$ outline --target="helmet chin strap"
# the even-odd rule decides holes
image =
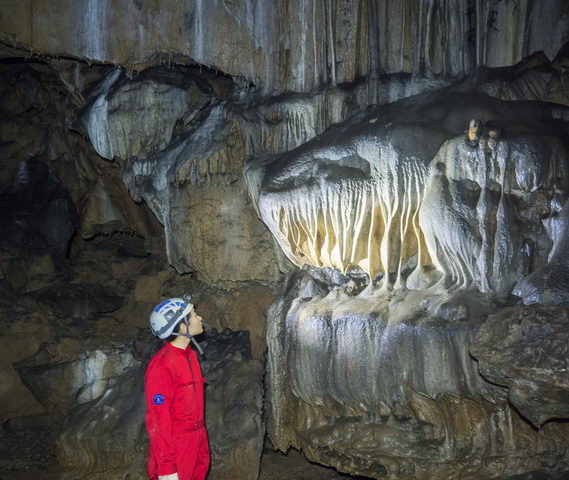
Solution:
[[[186,332],[188,333],[173,333],[174,335],[179,336],[183,336],[189,339],[194,345],[202,357],[204,354],[203,350],[199,344],[192,335],[189,334],[189,326],[187,316],[183,319],[183,321],[186,326]]]

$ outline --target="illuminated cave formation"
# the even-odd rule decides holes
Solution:
[[[541,381],[532,359],[512,365],[512,354],[528,327],[538,332],[557,312],[503,306],[513,289],[527,303],[565,304],[567,297],[566,282],[557,281],[552,295],[550,276],[561,279],[567,271],[562,255],[566,251],[567,149],[565,141],[567,110],[543,103],[507,102],[480,94],[443,91],[419,95],[377,107],[332,128],[298,148],[272,158],[260,158],[245,166],[245,178],[258,213],[288,258],[301,269],[293,275],[268,313],[268,434],[275,446],[285,452],[290,446],[301,449],[309,459],[349,472],[376,478],[438,478],[496,478],[507,473],[536,469],[535,459],[561,456],[569,430],[554,422],[534,431],[526,419],[539,426],[561,412],[558,381]],[[505,361],[486,344],[477,345],[476,334],[488,314],[494,314],[493,329],[502,322]],[[498,370],[485,366],[482,376],[470,348],[490,366],[500,361]],[[508,380],[512,368],[521,379]],[[522,418],[515,409],[533,414]]]
[[[442,93],[397,102],[386,109],[379,108],[331,130],[300,147],[278,157],[270,163],[260,162],[249,165],[247,173],[252,192],[258,192],[258,210],[287,257],[298,266],[328,267],[345,272],[361,270],[373,279],[378,273],[384,288],[424,289],[436,283],[448,290],[474,289],[487,294],[506,295],[521,277],[545,264],[555,239],[550,237],[542,223],[560,211],[567,197],[566,163],[567,155],[552,109],[513,102],[505,102],[481,95],[446,94]],[[464,134],[469,127],[469,116],[483,120],[477,131]]]

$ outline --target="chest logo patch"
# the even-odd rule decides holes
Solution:
[[[164,403],[165,399],[163,395],[161,394],[155,394],[153,398],[153,403],[156,405],[161,405]]]

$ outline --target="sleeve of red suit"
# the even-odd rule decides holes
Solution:
[[[157,474],[161,476],[176,473],[177,469],[173,447],[172,430],[172,421],[170,409],[174,395],[174,387],[171,374],[161,361],[150,363],[146,373],[145,386],[145,395],[147,408],[146,413],[146,426],[150,439],[150,447],[157,462]]]

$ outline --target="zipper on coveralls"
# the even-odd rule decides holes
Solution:
[[[192,378],[192,383],[194,390],[194,397],[197,403],[198,399],[196,389],[196,383],[192,365],[189,356],[186,356],[187,361],[189,366]],[[196,425],[197,428],[197,425],[204,422],[203,418],[197,421],[195,425]]]
[[[196,382],[195,377],[189,356],[186,356],[187,361],[189,366],[192,380],[192,384],[194,388],[194,396],[197,400],[197,394],[195,384],[196,386]]]

